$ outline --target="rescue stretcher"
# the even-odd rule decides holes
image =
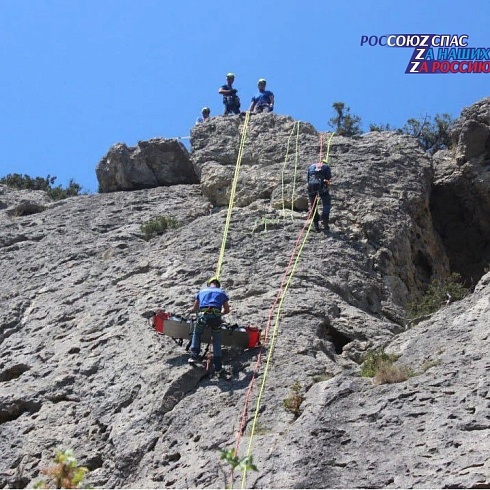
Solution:
[[[182,317],[158,309],[151,319],[151,323],[157,334],[171,337],[175,340],[181,339],[191,341],[195,319]],[[261,331],[258,327],[250,326],[243,327],[221,323],[222,345],[227,346],[238,347],[244,349],[248,349],[256,347],[260,344],[260,335]],[[210,328],[206,328],[201,335],[201,342],[208,343],[211,341],[212,332]]]

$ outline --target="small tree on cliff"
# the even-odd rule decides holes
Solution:
[[[441,149],[446,149],[452,146],[451,132],[455,121],[448,113],[436,114],[433,119],[427,114],[423,120],[411,118],[407,122],[402,128],[402,132],[417,138],[424,150],[432,154]]]
[[[353,136],[362,134],[362,131],[360,127],[361,121],[361,117],[350,114],[350,107],[346,107],[343,102],[335,102],[331,105],[337,114],[329,120],[329,126],[333,128],[337,135],[348,136]]]
[[[398,128],[392,127],[388,124],[369,124],[370,131],[394,131],[400,134],[407,134],[417,139],[424,150],[432,155],[438,150],[451,148],[453,143],[451,134],[455,121],[448,113],[436,114],[433,119],[428,114],[423,118],[410,118],[402,128]]]

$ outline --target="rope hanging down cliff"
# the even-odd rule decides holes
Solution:
[[[250,116],[250,112],[247,111],[242,131],[238,155],[231,189],[227,215],[225,223],[221,247],[215,277],[219,279],[220,277],[228,235],[232,211],[234,203],[238,179],[241,163],[243,156],[247,132]]]
[[[296,128],[296,135],[295,158],[295,164],[293,178],[293,186],[291,196],[291,214],[294,206],[294,196],[296,181],[298,161],[298,145],[300,122],[295,120],[290,135],[287,142],[286,156],[285,157],[281,174],[281,192],[282,202],[283,216],[286,217],[285,208],[285,188],[284,179],[285,171],[289,154],[290,141]]]
[[[249,442],[247,449],[246,457],[250,456],[252,444],[259,413],[262,396],[264,392],[268,373],[273,353],[279,325],[279,320],[283,303],[288,289],[293,277],[300,259],[301,254],[309,234],[313,223],[312,219],[314,207],[313,206],[308,215],[307,220],[301,230],[293,247],[289,262],[285,272],[275,300],[270,310],[267,325],[265,329],[264,340],[260,349],[250,383],[247,392],[244,407],[241,418],[235,446],[235,456],[238,452],[239,444],[244,431],[247,418],[248,408],[255,379],[261,364],[262,356],[272,323],[272,317],[277,304],[278,305],[273,329],[261,385],[260,387],[253,419]],[[246,478],[246,468],[242,476],[242,489],[245,488]]]
[[[235,448],[235,456],[238,452],[241,437],[244,431],[251,394],[255,379],[261,364],[262,356],[262,352],[267,341],[273,314],[278,303],[278,307],[276,315],[265,368],[262,381],[257,400],[246,457],[250,456],[254,434],[262,397],[266,385],[267,377],[277,335],[281,310],[286,294],[295,272],[312,226],[313,222],[312,218],[318,204],[318,199],[316,196],[305,223],[301,230],[293,247],[289,262],[285,272],[275,300],[270,310],[268,322],[264,332],[264,340],[259,352],[255,368],[246,394],[243,413],[240,421]],[[332,138],[334,133],[332,133],[328,141],[326,161],[328,159],[329,151]],[[245,488],[246,480],[246,468],[242,476],[242,489]],[[320,138],[320,158],[323,150],[323,137]],[[297,254],[296,251],[301,241]]]

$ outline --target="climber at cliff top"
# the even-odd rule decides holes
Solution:
[[[258,80],[258,89],[259,91],[257,95],[253,97],[249,110],[251,112],[261,113],[262,112],[272,112],[274,108],[274,96],[273,92],[265,89],[266,85],[266,80],[262,78]]]
[[[233,114],[240,114],[240,100],[237,95],[237,90],[233,88],[233,84],[235,79],[234,73],[228,73],[226,76],[227,83],[221,86],[218,91],[219,94],[223,95],[224,115]]]
[[[204,107],[201,111],[202,116],[197,118],[195,125],[196,123],[196,125],[201,123],[209,119],[210,117],[210,110],[208,107]]]

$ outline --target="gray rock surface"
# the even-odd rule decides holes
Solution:
[[[148,141],[140,141],[136,147],[128,147],[123,143],[114,144],[108,152],[96,166],[96,173],[99,184],[99,192],[109,192],[135,190],[180,184],[196,184],[198,180],[193,167],[189,159],[188,151],[182,143],[174,139],[154,138]]]
[[[457,152],[456,156],[459,163],[464,163],[469,160],[477,158],[483,161],[490,159],[490,109],[488,97],[463,110],[460,118],[454,128],[453,135],[453,139],[457,144]]]
[[[406,300],[419,296],[430,279],[449,275],[453,263],[447,237],[440,237],[436,226],[444,216],[445,185],[452,186],[461,166],[453,152],[431,161],[411,138],[390,133],[370,133],[355,139],[333,137],[329,151],[333,175],[332,233],[308,235],[278,309],[276,298],[306,223],[305,176],[307,164],[325,151],[330,136],[317,133],[311,125],[269,113],[253,117],[249,124],[221,276],[231,299],[230,323],[256,325],[269,332],[262,350],[224,349],[227,378],[207,377],[204,369],[188,367],[185,350],[167,337],[157,337],[145,317],[159,307],[181,315],[190,305],[194,294],[215,271],[222,242],[227,200],[244,121],[241,117],[217,118],[192,130],[191,162],[202,183],[74,197],[53,204],[43,193],[26,193],[0,186],[0,258],[4,279],[0,288],[0,487],[31,487],[40,477],[39,470],[48,465],[56,448],[73,448],[79,463],[91,469],[87,482],[95,487],[222,488],[230,474],[218,451],[235,447],[240,427],[239,456],[245,456],[248,446],[260,471],[247,473],[246,487],[261,488],[428,487],[489,488],[489,404],[487,348],[490,319],[490,276],[481,267],[474,293],[407,330],[404,315]],[[367,349],[380,346],[401,356],[396,363],[409,367],[415,375],[400,384],[378,385],[360,375],[360,364]],[[145,242],[140,224],[161,215],[177,218],[179,227]],[[304,400],[297,418],[283,406],[296,383]],[[485,230],[485,201],[473,199],[474,223]],[[257,369],[243,428],[241,420],[250,383]],[[484,164],[480,154],[464,164],[470,169]],[[458,268],[474,265],[474,256],[462,256]],[[14,211],[24,201],[30,201],[29,213]],[[257,419],[251,441],[252,422],[257,405]],[[439,193],[438,206],[433,205],[435,188]]]
[[[490,462],[488,457],[490,429],[490,391],[488,385],[490,362],[487,355],[489,337],[490,305],[490,274],[486,274],[472,296],[437,313],[430,321],[422,323],[396,337],[389,345],[388,351],[401,355],[397,363],[413,370],[414,376],[402,383],[375,386],[369,379],[359,377],[348,371],[313,385],[307,392],[302,415],[291,425],[284,438],[272,433],[262,435],[254,446],[254,457],[267,460],[273,469],[250,481],[254,487],[337,488],[487,488],[489,484]],[[315,449],[305,451],[304,440],[310,440]]]
[[[434,225],[445,246],[452,270],[462,275],[468,282],[475,284],[482,275],[490,262],[490,99],[486,98],[463,110],[461,116],[455,126],[453,137],[458,143],[454,150],[437,152],[434,158],[435,175],[431,201],[432,213],[436,217]]]

